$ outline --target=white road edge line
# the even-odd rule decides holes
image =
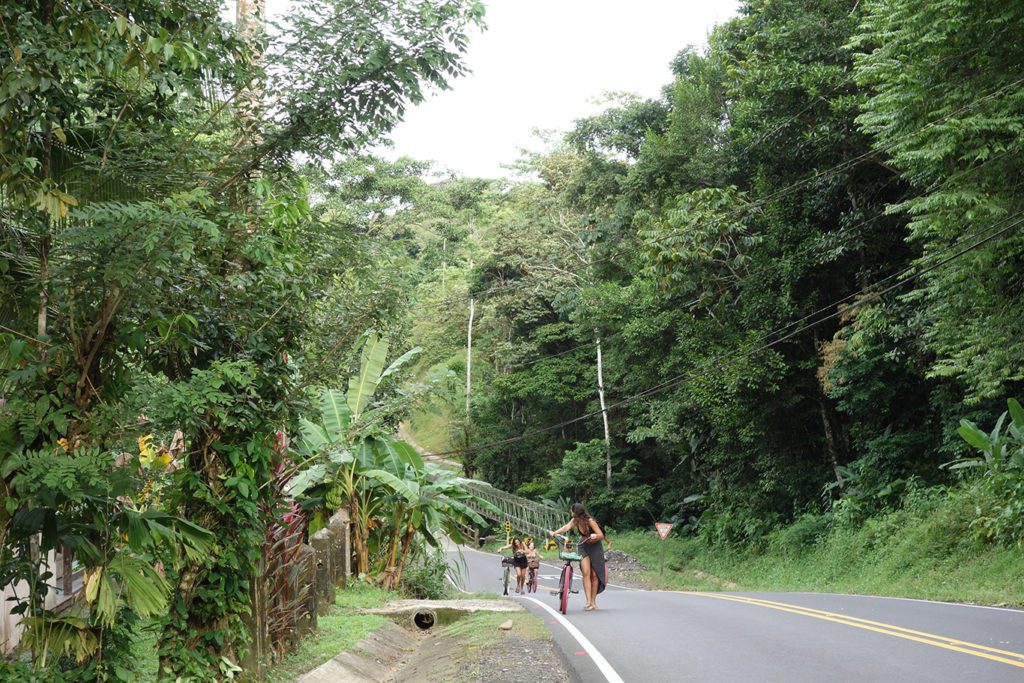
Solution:
[[[589,639],[585,636],[570,622],[562,615],[547,605],[531,597],[521,596],[525,599],[532,601],[552,615],[576,640],[589,655],[602,674],[609,683],[625,683],[622,679]],[[464,590],[461,586],[457,585],[450,575],[446,572],[445,577],[456,589],[469,595],[469,591]],[[466,548],[482,554],[491,555],[474,549]]]
[[[570,622],[562,615],[545,604],[531,597],[521,596],[525,599],[532,601],[555,617],[558,621],[591,657],[598,669],[609,683],[625,683],[619,675],[592,643]],[[445,578],[458,590],[464,593],[470,593],[456,584],[454,580],[446,573]]]
[[[576,640],[588,654],[609,683],[625,683],[622,679],[589,639],[584,635],[569,621],[562,615],[547,605],[534,598],[523,596],[523,599],[530,600],[551,614]]]

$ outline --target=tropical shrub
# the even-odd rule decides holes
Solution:
[[[980,456],[963,458],[948,464],[949,469],[981,471],[972,485],[977,496],[977,513],[972,526],[978,536],[992,542],[1019,546],[1024,545],[1024,409],[1017,399],[1008,399],[1008,410],[999,417],[991,432],[985,432],[968,420],[962,420],[958,433],[971,446],[979,452]]]

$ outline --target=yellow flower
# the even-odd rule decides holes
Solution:
[[[138,437],[138,445],[140,456],[140,464],[145,467],[149,467],[153,460],[156,453],[152,445],[153,434]]]

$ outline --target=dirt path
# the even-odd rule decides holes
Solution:
[[[415,441],[408,429],[406,423],[402,422],[399,426],[397,437],[410,445],[427,461],[449,469],[462,470],[462,464],[456,461],[450,460],[441,456],[437,456],[430,453]]]

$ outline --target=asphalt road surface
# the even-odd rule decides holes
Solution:
[[[524,596],[511,595],[548,624],[561,651],[581,681],[642,683],[697,681],[817,682],[838,681],[914,683],[919,681],[1024,682],[1024,611],[877,597],[798,593],[712,593],[633,590],[615,586],[613,573],[607,590],[598,597],[598,611],[583,612],[584,596],[576,572],[568,612],[565,618],[557,612],[557,598],[548,592],[556,589],[561,565],[547,562],[541,565],[538,591]],[[466,592],[502,593],[500,555],[464,548],[449,551],[453,583]]]

